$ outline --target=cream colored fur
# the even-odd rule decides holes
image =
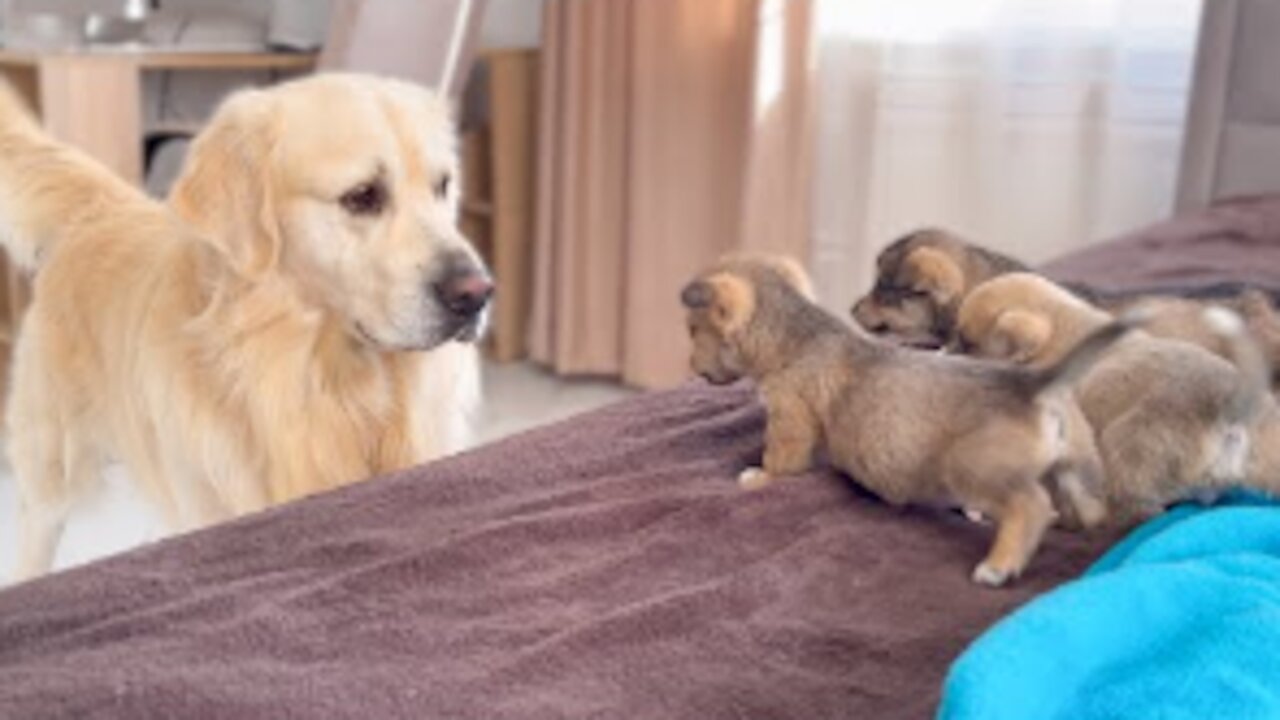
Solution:
[[[21,525],[18,577],[28,577],[48,570],[65,520],[76,500],[97,483],[101,464],[118,459],[174,529],[193,528],[434,458],[462,448],[479,394],[475,346],[459,342],[431,296],[431,275],[444,252],[474,258],[474,252],[456,229],[457,189],[453,130],[444,103],[425,90],[389,80],[343,75],[318,76],[232,97],[201,134],[168,206],[151,200],[80,153],[43,135],[7,86],[0,93],[0,219],[5,247],[34,273],[34,299],[17,342],[7,416],[9,453],[18,477]],[[371,177],[381,178],[391,192],[386,212],[356,217],[341,208],[342,193]]]

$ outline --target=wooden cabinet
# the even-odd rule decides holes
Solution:
[[[537,53],[533,49],[486,52],[478,58],[468,106],[476,109],[472,125],[463,132],[462,146],[464,181],[462,217],[463,229],[486,257],[494,273],[497,288],[489,349],[492,358],[503,362],[519,359],[526,354],[526,336],[531,298],[534,194],[535,131],[537,94]]]

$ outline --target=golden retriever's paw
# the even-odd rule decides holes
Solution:
[[[750,490],[757,490],[762,488],[769,484],[772,478],[767,472],[758,467],[749,467],[741,472],[738,476],[738,483],[743,489]]]
[[[971,577],[973,581],[978,584],[990,587],[1000,587],[1004,585],[1014,578],[1016,574],[1009,570],[1000,568],[988,562],[984,561],[977,566],[974,570]]]

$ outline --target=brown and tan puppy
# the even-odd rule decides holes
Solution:
[[[929,347],[941,346],[950,339],[957,311],[966,294],[974,287],[999,274],[1027,270],[1026,266],[1012,258],[986,249],[944,229],[930,228],[916,231],[897,240],[881,251],[877,258],[877,277],[872,290],[852,307],[853,318],[865,329],[875,334],[890,335],[908,344]]]
[[[492,285],[481,261],[458,229],[455,139],[446,103],[424,88],[375,77],[320,75],[231,97],[199,136],[169,205],[151,200],[82,154],[45,135],[6,86],[0,89],[0,222],[9,255],[34,272],[34,299],[17,340],[7,413],[8,443],[20,500],[19,578],[47,570],[68,512],[97,482],[104,462],[122,461],[141,490],[174,529],[194,528],[459,450],[468,437],[468,417],[478,402],[478,360],[472,340],[481,330]]]
[[[1037,371],[912,350],[882,341],[851,327],[815,305],[794,278],[804,276],[796,265],[779,259],[739,257],[724,260],[686,286],[682,294],[693,346],[691,363],[694,371],[712,383],[728,383],[745,376],[755,380],[767,411],[763,464],[743,471],[739,479],[744,487],[760,487],[775,477],[805,471],[820,447],[834,465],[890,503],[958,504],[993,518],[999,526],[990,553],[973,571],[974,581],[997,586],[1021,573],[1056,515],[1046,482],[1064,489],[1086,524],[1099,520],[1101,505],[1086,493],[1097,481],[1099,462],[1092,434],[1064,384],[1088,367],[1127,328],[1117,321],[1098,331],[1055,367]]]
[[[955,341],[955,316],[968,293],[981,284],[1002,274],[1030,271],[1021,262],[968,241],[946,230],[926,229],[907,235],[887,247],[877,258],[877,278],[873,289],[853,306],[852,315],[857,322],[871,332],[893,337],[906,344],[925,347],[940,347]],[[1143,309],[1144,328],[1150,335],[1186,340],[1230,359],[1230,346],[1205,318],[1204,310],[1209,304],[1221,305],[1240,313],[1251,336],[1261,346],[1274,367],[1280,371],[1280,319],[1266,293],[1256,289],[1231,289],[1220,297],[1185,298],[1159,294],[1085,297],[1106,311],[1119,314],[1140,305]],[[1280,388],[1280,377],[1275,377],[1272,383]]]
[[[1227,487],[1261,482],[1263,490],[1280,488],[1280,475],[1266,480],[1263,466],[1250,460],[1252,443],[1275,432],[1275,403],[1266,391],[1269,368],[1236,317],[1221,309],[1207,321],[1218,326],[1213,340],[1223,345],[1235,365],[1194,344],[1135,331],[1121,340],[1084,375],[1074,387],[1080,406],[1095,431],[1104,464],[1109,515],[1118,522],[1141,520],[1180,500],[1211,495]],[[1114,322],[1110,315],[1038,275],[1014,272],[986,282],[969,294],[959,312],[957,330],[963,348],[980,357],[1007,359],[1033,368],[1054,367],[1078,342]]]

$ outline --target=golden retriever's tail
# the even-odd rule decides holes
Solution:
[[[60,238],[97,220],[147,201],[142,193],[81,152],[52,139],[39,126],[25,103],[8,83],[0,81],[0,240],[12,260],[25,269],[36,269]]]
[[[1250,334],[1242,318],[1236,312],[1221,306],[1211,306],[1204,310],[1204,318],[1207,325],[1226,345],[1228,359],[1238,370],[1240,377],[1239,384],[1232,396],[1228,409],[1227,421],[1244,422],[1253,417],[1261,407],[1263,398],[1269,394],[1272,370],[1268,359]]]

